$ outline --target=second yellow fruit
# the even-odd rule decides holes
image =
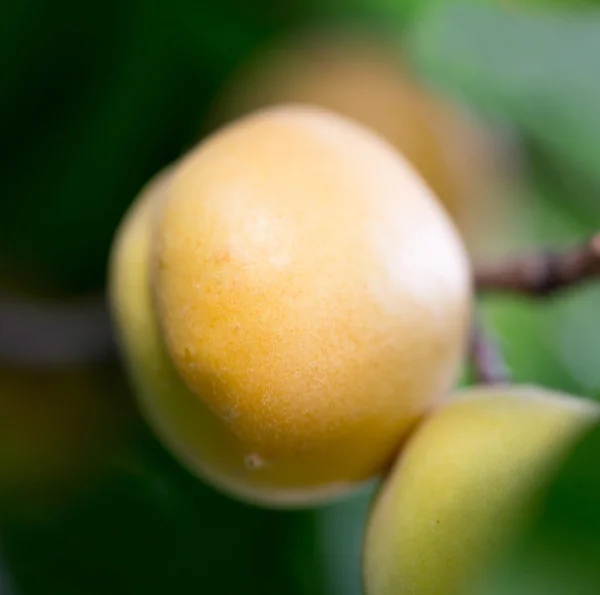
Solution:
[[[464,595],[477,582],[533,518],[544,487],[579,438],[600,419],[600,407],[593,402],[534,386],[490,387],[479,386],[465,390],[427,418],[411,436],[377,498],[369,519],[364,549],[364,576],[367,595]]]

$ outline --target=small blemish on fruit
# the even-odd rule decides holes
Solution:
[[[232,407],[232,408],[226,410],[224,416],[224,418],[226,422],[230,422],[234,421],[239,418],[239,414],[236,408]],[[214,394],[217,394],[217,390],[213,383],[213,388]]]
[[[183,358],[186,362],[188,365],[193,366],[195,364],[192,352],[190,348],[186,346],[183,350]]]
[[[246,456],[244,460],[245,465],[247,469],[254,470],[259,469],[264,467],[267,463],[258,453],[253,453]]]

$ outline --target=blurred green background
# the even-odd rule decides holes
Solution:
[[[158,170],[182,154],[211,129],[207,113],[221,87],[235,69],[265,44],[309,26],[348,23],[376,32],[383,26],[395,37],[418,75],[450,101],[462,102],[503,135],[515,164],[508,189],[514,223],[500,239],[501,252],[514,253],[531,247],[571,245],[600,227],[600,3],[540,0],[461,3],[439,0],[244,0],[145,2],[134,0],[82,3],[69,0],[5,0],[0,9],[2,161],[0,216],[0,289],[46,300],[65,300],[102,292],[111,240],[119,221],[139,190]],[[360,594],[360,538],[373,487],[343,502],[314,511],[284,512],[260,510],[228,500],[190,475],[158,443],[140,417],[121,370],[91,365],[78,385],[47,390],[56,381],[48,370],[0,370],[0,450],[0,501],[0,592],[24,595],[218,594],[355,595]],[[600,399],[600,287],[599,283],[545,303],[495,296],[484,299],[484,316],[505,354],[515,379]],[[539,567],[560,569],[561,555],[538,546],[539,535],[548,536],[544,544],[565,543],[559,527],[570,525],[570,549],[591,583],[600,586],[598,531],[600,524],[600,442],[594,436],[563,472],[580,483],[559,479],[537,534],[524,544],[525,552],[480,593],[588,593],[572,583],[545,576],[522,592],[510,581]],[[76,427],[80,434],[62,448],[86,454],[50,479],[36,476],[36,460]],[[562,517],[575,509],[585,516],[585,523]],[[25,406],[20,398],[21,390],[31,395]],[[31,469],[22,473],[19,461],[29,462]],[[64,397],[65,391],[76,394],[74,403]],[[76,401],[84,392],[91,405]],[[45,439],[37,454],[32,443]]]

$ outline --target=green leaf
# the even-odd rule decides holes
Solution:
[[[600,284],[596,283],[572,292],[557,308],[555,324],[555,350],[566,368],[577,380],[583,390],[587,393],[600,392],[600,324],[600,318],[597,314],[600,301]]]
[[[525,11],[517,7],[505,7],[467,3],[441,3],[425,13],[411,34],[410,47],[418,67],[431,82],[466,100],[486,112],[514,123],[566,169],[600,183],[600,24],[600,8],[545,11]]]
[[[318,523],[318,551],[325,565],[324,576],[324,584],[329,595],[362,595],[361,560],[364,528],[377,483],[371,482],[351,498],[323,508],[316,512]]]
[[[183,469],[151,436],[147,436],[100,480],[82,487],[80,495],[39,515],[9,515],[0,510],[0,531],[2,535],[2,551],[15,588],[20,595],[166,595],[226,595],[242,593],[246,595],[303,595],[320,591],[303,591],[289,562],[290,552],[306,519],[298,512],[269,510],[245,505],[221,494]],[[303,569],[309,578],[315,574],[310,558],[303,553],[308,562]]]

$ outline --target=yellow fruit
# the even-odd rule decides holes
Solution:
[[[579,436],[598,419],[600,408],[593,402],[529,386],[477,387],[464,391],[425,420],[409,440],[376,500],[369,519],[364,547],[364,576],[367,595],[459,595],[511,541],[535,511],[535,503],[551,473],[561,462]]]
[[[375,40],[375,36],[348,30],[329,31],[297,35],[263,51],[234,73],[214,102],[212,121],[220,124],[263,107],[286,103],[301,103],[324,107],[356,120],[371,128],[389,141],[413,163],[447,209],[463,235],[470,251],[477,254],[488,251],[493,239],[499,235],[501,205],[497,203],[501,179],[507,168],[499,166],[498,152],[494,148],[491,135],[464,110],[422,84],[399,58],[399,48],[381,36]]]
[[[115,242],[111,267],[111,299],[124,353],[147,415],[161,437],[193,471],[235,496],[266,505],[308,505],[338,496],[378,474],[391,459],[401,438],[423,413],[447,391],[456,378],[464,352],[469,318],[471,287],[466,257],[454,228],[416,173],[383,141],[358,125],[324,110],[289,106],[267,110],[242,120],[212,136],[145,188],[123,225]]]

